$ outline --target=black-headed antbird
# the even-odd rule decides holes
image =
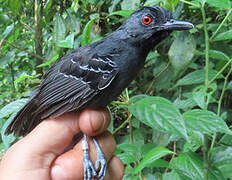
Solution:
[[[105,107],[119,95],[137,75],[140,69],[142,69],[145,60],[150,50],[158,43],[165,38],[174,30],[187,30],[195,27],[190,22],[174,20],[170,12],[160,7],[156,6],[154,7],[143,7],[132,14],[118,29],[99,41],[85,46],[75,50],[57,60],[49,69],[43,77],[40,85],[33,95],[23,108],[19,111],[7,129],[6,134],[13,133],[18,136],[23,136],[27,134],[37,125],[43,120],[50,117],[55,118],[67,112],[73,111],[78,112],[85,108],[94,108]],[[102,153],[95,139],[93,139],[97,149],[98,155],[98,159],[96,164],[101,164],[101,170],[97,173],[88,156],[88,145],[85,134],[82,143],[84,155],[84,171],[85,179],[95,177],[103,179],[106,173],[106,162]]]

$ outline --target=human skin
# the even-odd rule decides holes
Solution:
[[[87,109],[78,114],[76,113],[67,113],[55,119],[51,118],[43,121],[30,133],[12,146],[8,150],[3,157],[0,164],[0,180],[30,179],[37,180],[78,180],[83,179],[83,171],[84,171],[82,162],[83,158],[83,154],[80,141],[72,148],[66,152],[65,150],[71,143],[74,135],[81,131],[89,136],[96,136],[100,146],[108,162],[107,176],[103,180],[118,180],[122,179],[124,168],[120,159],[113,155],[116,145],[115,141],[112,135],[108,132],[106,130],[110,122],[109,112],[105,109],[101,109],[95,110],[91,109]],[[91,139],[88,139],[89,145],[89,153],[93,162],[95,162],[97,155],[94,145]]]

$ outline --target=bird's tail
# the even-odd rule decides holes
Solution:
[[[16,115],[7,128],[5,132],[6,136],[7,135],[11,133],[14,133],[15,136],[24,136],[30,132],[38,123],[36,121],[38,117],[34,117],[33,112],[35,112],[37,108],[36,104],[36,98],[33,98],[37,95],[33,95],[24,106]]]

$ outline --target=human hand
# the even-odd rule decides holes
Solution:
[[[105,131],[109,124],[110,120],[108,111],[105,109],[97,110],[90,109],[82,111],[80,114],[71,113],[67,113],[57,118],[53,119],[54,118],[47,119],[40,123],[33,131],[10,147],[3,157],[0,163],[0,179],[3,180],[27,179],[40,180],[75,180],[83,179],[83,166],[82,162],[83,158],[83,154],[81,144],[81,140],[71,149],[65,152],[64,152],[70,144],[74,135],[81,131],[90,136],[101,134],[97,139],[108,162],[107,174],[104,179],[118,180],[122,179],[124,168],[120,159],[113,155],[116,145],[114,138],[109,132]],[[97,155],[93,142],[89,140],[89,153],[93,162],[95,162]]]

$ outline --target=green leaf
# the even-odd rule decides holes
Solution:
[[[7,65],[8,64],[12,62],[14,62],[15,54],[15,52],[14,51],[10,51],[6,53],[5,56],[3,56],[0,60],[0,67],[5,68]]]
[[[7,26],[5,30],[2,34],[2,39],[6,39],[10,34],[14,28],[14,24],[12,23],[11,25]]]
[[[165,2],[165,0],[147,0],[144,4],[144,6],[152,6],[157,5],[161,2]]]
[[[230,81],[227,85],[226,89],[232,91],[232,81]]]
[[[14,81],[14,83],[17,83],[22,81],[28,78],[32,78],[34,77],[27,74],[25,72],[21,74],[19,78]]]
[[[205,79],[205,70],[198,70],[194,71],[184,76],[184,77],[177,81],[177,84],[174,86],[177,87],[177,86],[192,85],[197,84],[204,83]],[[217,71],[211,69],[210,71],[209,69],[209,79],[212,79],[217,73]],[[223,78],[223,77],[224,76],[220,75],[216,78],[218,79]]]
[[[169,58],[172,65],[176,74],[178,74],[188,67],[188,66],[191,62],[192,59],[194,55],[194,52],[196,48],[196,44],[193,36],[188,32],[183,31],[179,33],[178,34],[171,46],[168,53]]]
[[[9,1],[9,6],[11,10],[14,14],[18,14],[23,2],[22,0],[9,0],[8,3]]]
[[[96,19],[97,19],[99,18],[94,18],[92,19],[86,24],[82,34],[81,42],[81,46],[84,46],[91,43],[90,38],[90,33],[92,25]]]
[[[178,172],[177,174],[174,170],[168,173],[166,173],[163,175],[163,179],[161,180],[184,180],[182,179],[181,179],[179,175],[178,176]]]
[[[74,33],[73,33],[69,35],[68,35],[65,40],[62,40],[57,43],[57,46],[65,48],[69,48],[72,49],[74,44]]]
[[[11,114],[19,111],[27,101],[29,99],[25,98],[24,98],[17,100],[10,103],[3,107],[0,111],[0,119],[5,117]]]
[[[149,95],[143,94],[138,94],[140,95],[136,95],[132,97],[129,99],[129,103],[131,104],[135,103],[140,100],[147,97],[151,97]]]
[[[218,116],[214,113],[210,111],[197,109],[193,109],[195,110],[188,111],[183,114],[183,117],[185,121],[187,127],[192,130],[200,132],[204,134],[210,134],[218,132],[229,134],[232,134],[232,133],[224,121]]]
[[[188,180],[203,180],[204,178],[203,162],[196,154],[192,153],[184,153],[182,154],[181,154],[177,157],[173,159],[170,163],[170,168],[171,168],[177,172],[183,179]]]
[[[123,0],[121,3],[121,9],[124,10],[134,10],[138,9],[138,8],[140,4],[140,0]]]
[[[60,57],[59,56],[58,54],[50,60],[44,63],[37,66],[38,67],[42,67],[49,66]]]
[[[78,12],[79,4],[79,0],[74,0],[72,3],[71,7],[74,11],[76,14]]]
[[[206,2],[211,6],[216,7],[220,9],[230,9],[231,8],[231,4],[230,0],[207,0]]]
[[[12,134],[6,135],[4,134],[6,129],[13,119],[17,112],[14,112],[7,120],[4,124],[1,130],[1,137],[4,145],[4,149],[7,150],[10,146],[12,142],[15,142],[13,141],[17,138]]]
[[[196,87],[193,91],[193,99],[197,104],[197,105],[203,109],[206,109],[207,105],[207,103],[205,99],[206,95],[206,91],[205,86],[200,86]]]
[[[64,40],[66,33],[66,29],[63,19],[60,15],[56,15],[55,21],[54,32],[54,37],[55,43],[60,42],[58,41]]]
[[[127,18],[135,11],[133,10],[119,10],[121,11],[116,11],[109,14],[107,17],[109,17],[113,15],[117,15],[122,16]]]
[[[185,143],[184,146],[183,152],[194,152],[198,149],[204,144],[204,135],[202,133],[195,131],[189,130],[190,141]]]
[[[224,32],[221,33],[216,36],[213,40],[215,41],[228,40],[232,39],[232,28],[231,30]]]
[[[188,139],[188,137],[185,125],[182,117],[178,109],[168,100],[164,98],[160,97],[148,97],[138,101],[134,104],[129,106],[129,109],[132,114],[138,119],[142,122],[151,127],[160,131],[163,131],[168,133],[172,133],[180,136],[186,139]]]
[[[117,148],[126,152],[136,152],[134,153],[139,152],[139,150],[137,146],[133,144],[124,143],[122,144],[117,145]]]
[[[209,170],[208,175],[208,179],[217,180],[227,180],[224,175],[219,169],[214,167],[210,167]]]
[[[158,146],[154,143],[150,142],[148,143],[146,143],[141,146],[141,153],[144,154],[151,150],[152,149]]]
[[[227,165],[232,164],[232,147],[221,146],[217,147],[216,147],[211,150],[210,153],[209,159],[211,164],[212,165],[217,167],[222,166],[227,164],[229,164]]]
[[[115,10],[115,9],[118,4],[121,0],[112,0],[111,3],[112,4],[108,9],[110,14],[111,13]]]
[[[227,165],[223,165],[217,168],[219,168],[219,169],[222,173],[225,178],[227,178],[227,180],[231,178],[232,177],[232,173],[231,168],[232,170],[232,164],[225,164]]]
[[[220,140],[219,143],[230,146],[232,146],[232,135],[225,134]]]
[[[182,100],[178,98],[178,100],[177,98],[174,102],[175,106],[179,109],[188,109],[193,107],[197,105],[197,104],[192,98],[184,99]]]
[[[117,154],[117,155],[124,164],[126,164],[134,162],[138,160],[135,156],[129,153],[125,152],[126,153]]]
[[[53,0],[47,0],[45,4],[43,9],[44,11],[44,12],[48,13],[48,11],[50,8],[53,2]]]
[[[169,167],[169,162],[162,159],[159,159],[147,165],[147,167],[164,167],[165,168]]]
[[[150,164],[154,162],[164,156],[169,155],[167,154],[172,154],[173,152],[168,149],[161,147],[156,147],[154,148],[145,154],[142,160],[138,165],[134,172],[134,174],[138,173],[140,171],[144,168],[148,166]]]
[[[157,52],[152,52],[154,51],[150,52],[149,51],[147,58],[146,57],[146,62],[150,60],[155,59],[161,55]]]
[[[171,135],[165,132],[157,131],[159,130],[154,130],[152,134],[152,139],[155,145],[158,146],[164,147],[168,145],[169,144],[171,139]]]
[[[170,163],[170,168],[171,168],[177,172],[181,178],[181,179],[188,180],[203,180],[204,178],[204,172],[203,161],[200,156],[195,153],[184,153],[182,154],[181,154],[177,157],[173,159]],[[208,179],[211,180],[225,180],[222,173],[217,169],[210,167],[208,169]]]
[[[211,50],[210,49],[209,54],[210,57],[215,59],[229,61],[230,60],[229,56],[228,56],[224,53],[220,51],[215,50]]]
[[[69,15],[66,19],[66,29],[69,31],[74,33],[74,35],[76,35],[80,33],[80,20],[76,17],[73,15]]]
[[[207,0],[195,0],[201,3],[202,5],[203,8]]]
[[[227,61],[230,60],[229,56],[228,56],[224,53],[220,51],[216,50],[211,50],[213,49],[209,50],[209,57],[214,59]],[[205,53],[197,50],[196,49],[195,54],[199,55],[204,56],[205,56]]]
[[[0,14],[0,23],[3,24],[8,24],[10,20],[9,16],[5,14]]]

